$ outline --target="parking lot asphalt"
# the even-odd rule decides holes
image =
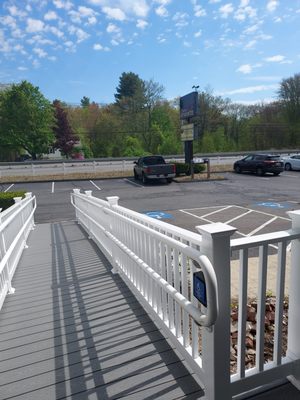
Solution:
[[[94,196],[104,199],[108,196],[120,196],[119,204],[142,213],[152,212],[150,215],[181,227],[196,231],[195,226],[216,222],[228,223],[237,229],[236,237],[249,236],[256,234],[290,228],[290,219],[287,212],[296,209],[300,209],[300,172],[295,171],[283,172],[280,176],[267,175],[260,177],[250,174],[241,174],[229,173],[223,174],[226,180],[177,183],[173,182],[170,186],[164,182],[151,182],[145,185],[130,178],[77,181],[45,182],[10,184],[2,185],[2,190],[11,191],[23,189],[36,195],[38,205],[35,218],[37,223],[71,220],[75,218],[75,214],[70,202],[70,193],[75,188],[86,190],[92,190]]]

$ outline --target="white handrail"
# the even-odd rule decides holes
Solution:
[[[196,250],[183,243],[165,235],[153,229],[139,223],[111,209],[98,204],[88,196],[84,196],[84,200],[88,203],[95,204],[106,213],[116,217],[137,228],[141,231],[149,234],[178,250],[190,258],[199,263],[204,274],[207,292],[207,313],[204,313],[196,307],[187,299],[147,264],[142,260],[126,246],[111,233],[77,206],[74,201],[74,197],[78,195],[77,193],[71,193],[71,204],[90,221],[104,232],[106,236],[110,238],[115,244],[125,252],[149,275],[163,288],[172,296],[172,298],[190,314],[197,324],[207,327],[213,326],[217,318],[218,312],[217,282],[214,270],[209,260],[206,256],[202,255]]]
[[[14,239],[9,248],[6,252],[3,258],[1,259],[0,264],[0,275],[12,254],[19,240],[23,234],[32,218],[34,214],[36,207],[35,197],[32,198],[30,198],[30,201],[34,201],[34,206],[27,220],[28,221],[25,221],[23,226]],[[6,220],[4,224],[0,226],[0,234],[3,230],[3,225],[8,226],[7,222],[9,222],[14,219],[15,215],[13,215],[7,220]],[[21,207],[20,207],[18,211],[21,212],[28,204],[28,202]]]

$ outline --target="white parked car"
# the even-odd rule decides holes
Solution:
[[[296,154],[294,155],[293,155],[285,157],[282,158],[284,163],[284,166],[285,170],[289,171],[290,170],[300,170],[300,154]]]

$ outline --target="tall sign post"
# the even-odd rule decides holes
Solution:
[[[181,139],[184,143],[185,155],[185,163],[190,164],[191,168],[191,172],[193,176],[193,167],[192,163],[193,157],[193,141],[195,137],[195,127],[192,119],[198,115],[198,92],[194,91],[180,98],[180,110],[181,130],[182,134],[181,135]]]

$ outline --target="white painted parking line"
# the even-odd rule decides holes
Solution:
[[[99,190],[103,190],[91,180],[89,182],[95,187]]]
[[[129,183],[139,187],[144,188],[144,186],[128,179],[126,178],[124,178],[124,182],[125,181]]]
[[[184,209],[187,211],[199,210],[203,209],[218,208],[224,208],[224,206],[209,206],[205,207],[200,207],[194,208]],[[180,211],[182,211],[181,209]]]
[[[51,193],[54,193],[54,188],[55,182],[52,182]]]
[[[243,217],[244,216],[253,212],[255,211],[253,210],[248,210],[247,212],[243,213],[240,215],[229,220],[224,223],[227,224],[228,224],[238,219]]]
[[[221,212],[228,209],[232,207],[233,206],[227,206],[223,208],[222,208],[207,214],[203,215],[202,218],[204,218],[211,215]]]
[[[14,184],[11,184],[9,187],[4,190],[4,192],[8,192],[10,188],[14,186]]]
[[[179,210],[179,211],[192,216],[195,218],[205,221],[205,222],[212,223],[212,221],[208,219],[198,216],[185,210]]]
[[[279,218],[276,216],[274,217],[260,226],[255,229],[248,234],[246,235],[248,236],[252,236],[261,230],[266,226],[273,222],[277,219]]]

